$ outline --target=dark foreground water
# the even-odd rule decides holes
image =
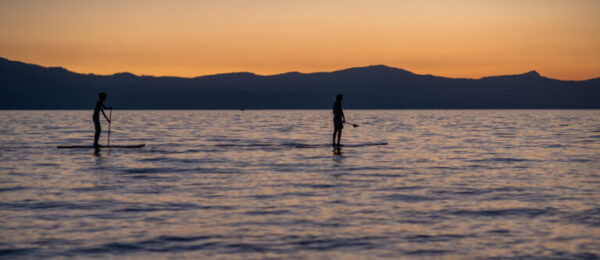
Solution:
[[[600,110],[470,110],[466,111],[393,110],[389,111],[345,111],[349,121],[360,124],[359,128],[345,127],[343,141],[352,144],[388,141],[388,146],[345,147],[336,155],[331,147],[299,148],[295,145],[329,144],[332,125],[330,111],[113,111],[112,144],[147,143],[146,148],[127,150],[104,150],[97,154],[90,150],[57,150],[56,145],[91,144],[92,134],[91,111],[0,111],[0,258],[72,257],[185,258],[215,258],[252,259],[259,258],[354,259],[377,258],[572,258],[597,259],[600,254]]]

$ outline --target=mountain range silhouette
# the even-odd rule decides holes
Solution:
[[[119,73],[111,75],[79,74],[60,67],[44,67],[0,58],[0,109],[92,109],[99,92],[108,92],[107,104],[119,109],[330,109],[337,93],[344,93],[344,109],[450,109],[585,108],[600,108],[600,78],[580,81],[566,81],[547,78],[534,71],[516,75],[492,76],[479,79],[453,78],[416,74],[405,70],[381,65],[352,68],[331,72],[307,73],[292,72],[268,76],[263,76],[245,72],[221,74],[191,78],[171,77],[139,76],[129,73]]]

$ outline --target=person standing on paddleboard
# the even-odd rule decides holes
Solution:
[[[342,133],[343,125],[345,122],[345,117],[342,108],[342,104],[341,102],[343,98],[343,94],[339,94],[336,96],[336,100],[333,106],[333,112],[334,118],[333,120],[334,124],[333,141],[332,145],[336,147],[336,134],[337,136],[337,146],[341,146],[340,142]]]
[[[102,92],[103,93],[99,93],[99,99],[96,104],[94,110],[93,116],[93,120],[95,128],[94,143],[94,147],[99,147],[98,143],[101,132],[101,126],[99,118],[99,113],[101,112],[105,119],[110,123],[110,119],[105,115],[104,109],[105,109],[109,108],[105,106],[103,102],[106,100],[106,93]]]

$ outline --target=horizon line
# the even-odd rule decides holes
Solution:
[[[62,69],[72,73],[83,75],[108,76],[115,76],[121,74],[129,74],[138,77],[170,78],[192,79],[215,76],[233,74],[250,74],[262,77],[270,77],[296,73],[305,75],[325,73],[332,73],[355,69],[374,67],[383,67],[403,71],[420,76],[430,76],[442,78],[453,79],[479,80],[481,79],[506,76],[515,76],[533,73],[537,74],[540,77],[562,81],[586,81],[600,79],[600,76],[581,80],[559,79],[547,77],[541,74],[535,69],[530,70],[526,72],[513,74],[490,75],[477,78],[461,77],[452,77],[429,74],[421,74],[405,69],[381,64],[349,67],[341,69],[333,70],[310,72],[291,71],[273,74],[259,74],[248,71],[226,72],[194,76],[189,77],[187,76],[163,75],[153,75],[137,74],[127,71],[116,72],[111,74],[98,74],[91,72],[78,72],[62,66],[46,66],[38,64],[26,62],[26,61],[13,60],[0,56],[0,58],[10,62],[14,62],[50,69]]]

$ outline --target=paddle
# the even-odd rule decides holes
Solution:
[[[112,106],[110,107],[109,116],[109,124],[108,133],[107,146],[110,146],[110,136],[111,130],[112,114]]]
[[[358,124],[354,124],[347,122],[344,123],[349,124],[356,128],[356,127],[360,126]]]

